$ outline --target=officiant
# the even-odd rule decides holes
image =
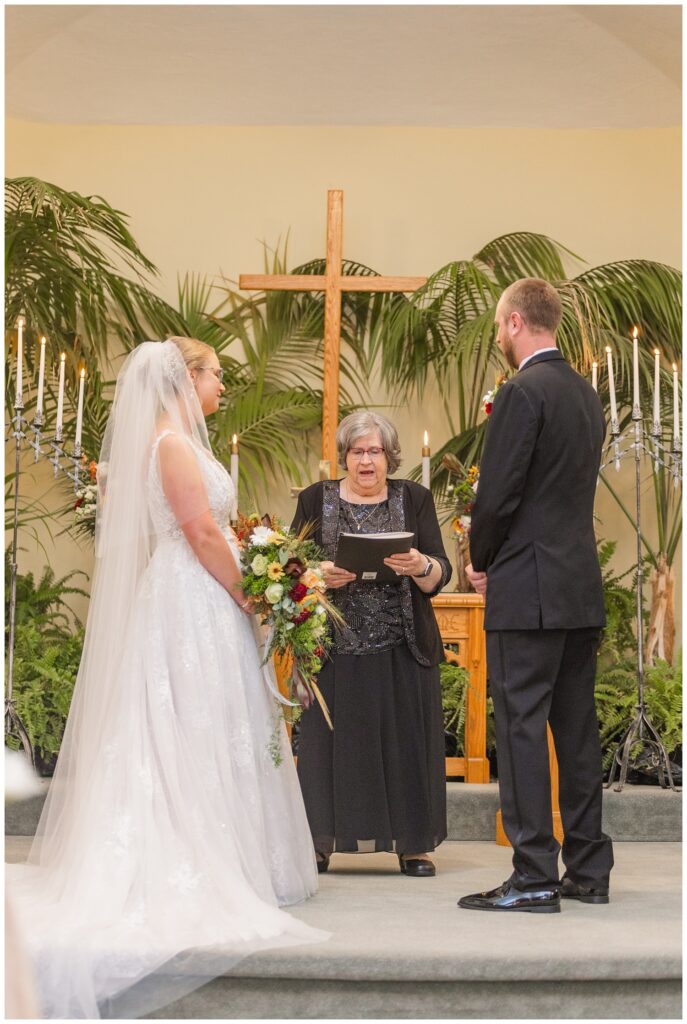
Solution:
[[[446,838],[445,752],[439,664],[443,659],[443,647],[430,599],[448,583],[452,570],[445,552],[431,491],[416,482],[388,477],[400,467],[401,455],[396,427],[381,414],[359,410],[341,421],[336,436],[338,461],[345,474],[341,479],[317,482],[301,492],[292,528],[314,523],[313,538],[327,555],[322,565],[331,598],[341,612],[346,625],[335,633],[334,648],[317,681],[332,715],[334,729],[330,730],[318,705],[304,712],[300,724],[298,772],[321,874],[328,869],[332,853],[396,852],[402,874],[418,877],[435,875],[435,866],[427,855]],[[365,581],[335,564],[340,534],[412,532],[411,550],[392,554],[383,561],[392,570],[390,582]]]

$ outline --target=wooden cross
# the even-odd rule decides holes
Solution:
[[[324,275],[264,275],[242,274],[239,278],[239,288],[247,290],[324,291],[325,298],[324,361],[321,476],[332,478],[336,475],[337,458],[335,438],[338,420],[341,301],[342,292],[412,292],[427,282],[427,277],[348,276],[342,274],[343,190],[329,190],[327,212],[326,266]]]

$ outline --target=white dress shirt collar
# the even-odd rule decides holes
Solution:
[[[551,347],[542,348],[535,351],[535,352],[528,356],[519,364],[518,371],[521,371],[529,361],[539,354],[546,352],[559,351],[557,346],[549,346]]]

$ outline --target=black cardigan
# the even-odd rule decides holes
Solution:
[[[392,531],[408,531],[414,534],[412,545],[422,553],[437,560],[441,567],[441,579],[432,593],[425,593],[405,576],[400,582],[404,630],[409,648],[415,659],[422,665],[433,666],[444,660],[443,646],[430,598],[444,587],[451,578],[452,568],[445,552],[432,495],[428,489],[412,481],[389,479],[387,482]],[[292,529],[299,530],[307,523],[313,524],[312,539],[323,548],[327,560],[335,561],[339,510],[339,480],[315,482],[300,493]]]

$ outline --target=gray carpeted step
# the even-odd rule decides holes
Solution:
[[[618,794],[613,789],[603,790],[603,830],[616,841],[654,842],[659,841],[679,842],[682,837],[682,798],[680,793],[651,786],[627,786]],[[495,818],[499,805],[498,786],[495,782],[485,785],[448,782],[447,787],[448,825],[448,838],[452,840],[494,841],[495,837]]]
[[[680,841],[682,834],[682,795],[652,786],[626,786],[620,794],[612,790],[603,790],[603,830],[617,841]],[[499,806],[498,787],[496,783],[484,785],[449,782],[447,786],[448,820],[448,838],[454,840],[494,841],[495,836],[495,816]],[[45,794],[27,801],[6,807],[6,835],[32,835],[35,831],[45,797]],[[41,784],[47,792],[47,781],[43,780]]]
[[[333,855],[329,873],[320,877],[320,890],[314,898],[288,910],[294,917],[332,933],[328,942],[282,950],[277,949],[247,957],[231,972],[153,1015],[165,1019],[353,1018],[526,1019],[679,1019],[681,1015],[681,846],[673,843],[616,843],[610,905],[592,906],[566,900],[559,915],[474,913],[455,907],[459,896],[498,884],[510,873],[511,851],[490,842],[446,842],[436,852],[437,877],[416,879],[402,876],[393,855]],[[8,860],[22,859],[27,843],[11,836],[7,841]]]

